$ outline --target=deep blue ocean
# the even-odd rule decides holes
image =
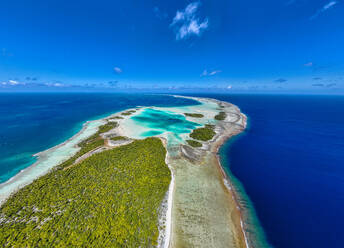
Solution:
[[[225,161],[225,165],[240,182],[254,207],[256,214],[270,244],[275,247],[284,248],[344,248],[344,100],[344,96],[292,96],[270,95],[207,95],[207,96],[234,103],[248,116],[249,126],[247,130],[223,147],[221,154]]]
[[[265,233],[268,241],[273,247],[290,248],[344,247],[344,231],[343,227],[344,219],[344,96],[233,95],[200,95],[227,101],[237,104],[249,118],[249,126],[245,132],[226,144],[220,151],[224,164],[233,176],[240,181],[246,196],[249,198],[257,218]],[[82,94],[72,93],[68,94],[38,93],[9,94],[0,94],[0,182],[7,180],[19,171],[34,162],[33,154],[63,142],[79,131],[85,121],[99,118],[124,109],[138,106],[173,106],[195,104],[192,100],[153,95],[109,94]]]
[[[87,121],[101,118],[122,110],[138,106],[175,106],[197,104],[195,101],[181,98],[176,98],[169,96],[135,94],[112,94],[100,93],[96,94],[80,93],[70,93],[66,94],[58,93],[0,93],[0,183],[7,180],[16,174],[22,169],[34,163],[37,160],[32,155],[61,143],[71,137],[82,129],[83,123]]]

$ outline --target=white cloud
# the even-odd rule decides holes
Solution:
[[[115,73],[119,74],[122,73],[122,69],[118,67],[114,67],[114,69],[113,69]]]
[[[323,10],[326,10],[330,8],[336,4],[337,4],[337,1],[332,1],[330,2],[323,7]]]
[[[24,85],[26,84],[15,80],[8,80],[8,82],[4,81],[0,84],[4,85],[15,86],[20,85]]]
[[[223,71],[219,70],[217,70],[209,71],[205,69],[202,73],[201,76],[201,77],[206,76],[212,76],[217,74]]]
[[[221,70],[216,70],[209,73],[210,76],[215,75],[221,72]]]
[[[66,85],[62,83],[58,82],[54,83],[44,83],[45,86],[50,87],[65,87]]]
[[[209,24],[208,18],[205,18],[202,22],[197,16],[197,12],[199,8],[200,4],[200,2],[194,2],[187,5],[185,9],[181,11],[177,11],[175,16],[170,26],[174,28],[175,30],[176,36],[176,40],[180,40],[188,38],[193,35],[200,36],[202,32],[206,30],[208,28]]]
[[[21,84],[17,81],[13,80],[9,80],[9,84],[12,85],[18,85]]]
[[[313,66],[313,62],[309,62],[303,65],[306,67],[312,67]]]
[[[312,16],[311,15],[310,20],[312,20],[316,18],[322,13],[326,11],[334,6],[339,2],[337,1],[330,1],[330,2],[326,4],[320,9]]]

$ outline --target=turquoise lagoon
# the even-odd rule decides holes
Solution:
[[[166,138],[168,147],[175,146],[181,144],[185,144],[185,140],[189,139],[189,135],[193,130],[206,124],[211,124],[215,122],[214,117],[219,110],[217,104],[213,102],[202,102],[198,105],[174,107],[160,107],[144,108],[140,109],[132,116],[124,121],[123,125],[121,125],[125,135],[132,138],[139,139],[154,136],[158,136]],[[186,117],[183,113],[201,113],[205,116],[202,118],[198,118]]]
[[[153,136],[160,135],[166,133],[172,134],[173,141],[179,143],[183,142],[181,135],[190,133],[194,129],[201,125],[200,124],[187,120],[184,115],[178,114],[171,111],[166,111],[147,108],[142,111],[137,115],[133,116],[132,119],[137,125],[141,127],[145,127],[142,132],[138,135],[143,138]],[[145,129],[150,129],[148,131]]]
[[[169,107],[199,105],[197,101],[169,96],[134,94],[98,94],[76,93],[65,94],[53,93],[49,94],[33,93],[22,94],[18,93],[5,93],[0,95],[0,146],[1,150],[0,157],[0,203],[9,196],[11,192],[29,183],[36,178],[46,173],[56,165],[76,153],[78,149],[75,145],[97,131],[97,127],[103,123],[100,119],[123,110],[139,106],[152,106]],[[82,125],[89,120],[93,120],[86,125]],[[150,132],[153,137],[157,132]],[[83,127],[83,133],[78,133]],[[39,158],[33,155],[39,153]]]

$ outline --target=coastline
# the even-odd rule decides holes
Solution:
[[[247,194],[242,183],[235,177],[230,169],[228,162],[227,154],[225,152],[232,144],[233,140],[227,139],[219,149],[219,153],[218,158],[221,165],[224,173],[228,179],[228,186],[231,190],[235,196],[235,199],[238,206],[238,210],[240,211],[242,221],[241,222],[244,233],[246,237],[248,247],[252,248],[255,247],[262,247],[271,248],[272,246],[268,243],[266,235],[257,216],[256,211],[253,204]],[[232,138],[235,139],[242,134],[241,133]]]
[[[173,196],[175,180],[175,177],[173,173],[172,169],[169,165],[169,155],[167,149],[167,143],[166,139],[162,138],[160,138],[166,150],[166,154],[165,161],[166,165],[168,166],[171,173],[171,181],[167,192],[166,193],[166,199],[163,201],[162,206],[161,214],[159,217],[159,235],[157,248],[169,248],[170,244],[171,237],[172,215],[172,208]],[[166,205],[168,206],[164,207],[164,202],[166,200]],[[161,227],[163,226],[164,228]]]
[[[240,114],[243,119],[242,121],[242,125],[241,129],[231,133],[224,133],[220,134],[219,138],[216,140],[210,150],[215,154],[216,160],[216,164],[223,178],[223,186],[227,189],[231,196],[229,201],[236,206],[236,211],[238,216],[234,216],[233,220],[236,221],[236,227],[240,226],[241,234],[245,244],[245,248],[250,248],[248,238],[245,231],[245,224],[240,204],[238,198],[236,194],[235,187],[231,181],[229,177],[225,171],[221,163],[219,151],[222,146],[230,139],[239,134],[245,130],[247,125],[247,118],[245,114],[241,113],[240,109],[236,105],[232,105],[239,109]],[[215,100],[219,104],[231,104],[226,102]]]
[[[223,129],[223,133],[217,133],[216,137],[208,142],[206,149],[211,153],[204,157],[209,160],[210,165],[215,167],[218,172],[221,176],[220,184],[229,196],[227,205],[230,205],[235,211],[231,211],[230,218],[233,222],[231,228],[236,229],[235,233],[239,234],[235,242],[238,246],[234,247],[249,247],[245,231],[244,224],[240,207],[231,182],[224,170],[219,159],[218,150],[228,139],[244,130],[246,125],[246,118],[235,105],[213,99],[192,97],[176,96],[173,97],[191,98],[203,104],[208,102],[215,103],[218,105],[223,104],[228,107],[234,108],[236,112],[245,118],[242,124],[244,124],[239,130],[233,131],[231,128],[228,134],[226,127]],[[69,139],[62,143],[45,151],[34,154],[39,157],[37,162],[23,170],[12,178],[4,183],[0,185],[0,190],[13,183],[23,178],[25,179],[25,174],[30,173],[39,163],[49,158],[49,155],[60,148],[70,144],[69,156],[61,158],[48,168],[33,177],[28,179],[20,184],[15,184],[11,192],[4,197],[0,194],[0,205],[12,194],[21,188],[29,184],[37,178],[47,173],[60,163],[72,156],[79,150],[76,146],[76,144],[90,136],[96,132],[98,127],[106,120],[114,116],[120,116],[125,119],[117,120],[119,124],[117,131],[125,136],[130,136],[122,127],[121,123],[133,116],[124,116],[120,114],[132,110],[127,109],[98,120],[87,121],[79,132]],[[175,168],[179,166],[180,161],[176,161],[173,155],[169,150],[166,139],[164,143],[166,150],[166,162],[171,172],[171,182],[167,194],[167,208],[165,212],[166,227],[162,244],[164,248],[171,247],[179,247],[174,238],[179,235],[175,231],[176,220],[174,219],[175,215],[174,211],[175,197],[177,184],[175,176]],[[179,108],[184,111],[183,107],[164,107],[166,108],[152,107],[156,109],[175,109]],[[142,107],[135,110],[138,110],[136,114],[149,107]],[[91,132],[86,132],[89,126],[91,126]],[[193,107],[197,108],[198,105]]]
[[[245,230],[245,223],[243,215],[243,211],[239,202],[239,198],[236,191],[234,186],[231,180],[225,171],[223,166],[222,166],[220,157],[219,152],[220,148],[229,140],[235,136],[239,134],[245,130],[247,125],[247,118],[245,114],[241,113],[240,109],[237,106],[230,103],[214,99],[209,98],[193,97],[185,97],[188,98],[193,99],[201,102],[205,100],[209,100],[215,102],[220,105],[222,104],[232,106],[236,108],[240,114],[242,118],[241,125],[240,129],[233,132],[228,132],[227,130],[223,130],[223,133],[220,133],[218,137],[215,137],[215,139],[210,146],[209,150],[214,154],[215,158],[215,164],[222,176],[223,181],[223,185],[230,195],[229,202],[235,205],[236,215],[233,215],[232,219],[236,224],[236,228],[238,229],[242,239],[246,248],[250,248],[248,237]],[[185,96],[174,95],[172,96],[179,97],[183,97]],[[234,124],[238,125],[237,123]]]
[[[173,168],[172,173],[177,175],[176,187],[174,191],[173,204],[172,232],[171,247],[182,247],[192,245],[199,247],[208,247],[208,245],[215,247],[249,247],[243,224],[243,220],[237,200],[234,192],[227,187],[225,182],[229,180],[222,167],[218,159],[217,151],[225,141],[244,130],[246,123],[246,116],[242,114],[238,108],[231,104],[212,99],[187,97],[198,101],[203,104],[210,103],[218,105],[224,105],[230,109],[227,124],[222,125],[222,130],[216,134],[216,136],[201,148],[202,154],[202,162],[198,161],[196,165],[182,158],[175,158],[170,166]],[[198,191],[193,191],[192,188],[187,189],[188,185],[181,185],[186,181],[195,176],[200,183],[208,183],[217,178],[219,184],[222,189],[222,193],[227,203],[216,200],[213,206],[211,200],[204,199],[202,195],[198,195],[200,201],[195,208],[188,198],[192,195],[196,200]],[[208,231],[203,236],[199,234],[204,231],[189,226],[199,226],[198,218],[213,218],[212,224],[206,223],[202,223],[200,228]],[[198,185],[200,190],[205,190],[203,195],[220,193],[214,190],[212,183],[210,183],[209,188]],[[224,216],[228,215],[229,220],[219,225],[215,222],[222,222],[218,217],[222,214],[216,212],[219,206]],[[195,216],[197,223],[187,218],[177,213],[184,210],[189,211],[189,216]],[[203,201],[205,201],[203,205],[207,207],[198,212],[197,207]],[[191,177],[181,177],[179,174],[191,174]],[[198,237],[201,243],[196,241],[190,237]],[[189,108],[195,112],[197,112],[199,108]],[[210,178],[206,175],[209,171],[213,178]],[[203,108],[199,113],[205,113]],[[222,244],[220,241],[228,240]],[[175,96],[179,98],[185,96]],[[213,240],[210,244],[208,240]],[[183,178],[178,181],[179,177]],[[191,169],[193,166],[195,170]],[[213,208],[215,206],[215,213]]]
[[[43,151],[31,155],[37,157],[37,161],[31,165],[23,169],[18,173],[6,181],[0,184],[0,206],[5,202],[7,198],[22,188],[31,183],[36,179],[46,174],[55,167],[59,164],[65,161],[71,157],[75,154],[81,149],[75,145],[81,141],[89,137],[96,132],[98,127],[104,123],[104,118],[98,120],[86,121],[83,125],[82,129],[77,133],[70,138],[63,142],[55,146]]]
[[[226,142],[231,138],[234,136],[238,135],[240,132],[236,133],[235,133],[228,135],[224,135],[214,146],[214,151],[216,158],[216,162],[217,166],[223,177],[223,179],[224,185],[231,195],[231,200],[235,203],[239,218],[237,220],[237,225],[240,225],[242,237],[245,242],[245,244],[246,248],[250,248],[249,243],[245,230],[245,225],[243,215],[240,204],[238,200],[238,196],[236,194],[235,187],[228,176],[223,167],[221,163],[219,152],[219,150],[224,144]],[[246,127],[245,125],[244,130]],[[245,122],[246,124],[246,119]]]

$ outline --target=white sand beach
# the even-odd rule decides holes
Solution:
[[[158,222],[164,225],[159,228],[160,232],[158,246],[163,248],[192,247],[248,247],[242,221],[241,214],[229,181],[220,164],[217,156],[218,148],[229,138],[243,131],[246,126],[246,116],[234,105],[212,99],[188,97],[197,101],[201,104],[179,107],[139,107],[135,109],[128,115],[122,114],[130,110],[123,111],[100,120],[87,122],[81,131],[65,142],[57,146],[37,154],[38,162],[22,171],[8,181],[0,185],[0,204],[6,200],[11,194],[48,172],[56,166],[71,157],[80,149],[76,145],[83,140],[97,132],[99,126],[104,124],[106,120],[116,121],[119,125],[108,133],[126,137],[130,139],[143,139],[149,136],[155,136],[161,138],[167,151],[166,163],[171,171],[172,178],[167,194],[166,202],[162,206],[162,219]],[[193,148],[186,143],[192,128],[201,127],[206,124],[213,124],[216,134],[211,140],[204,142],[201,148]],[[150,111],[156,111],[180,122],[186,126],[183,130],[178,128],[178,122],[173,127],[177,129],[156,126],[152,129],[149,122],[137,121]],[[220,112],[226,112],[226,120],[218,121],[213,118]],[[203,118],[197,118],[185,115],[185,113],[202,114]],[[119,143],[108,142],[109,149],[127,142]]]

